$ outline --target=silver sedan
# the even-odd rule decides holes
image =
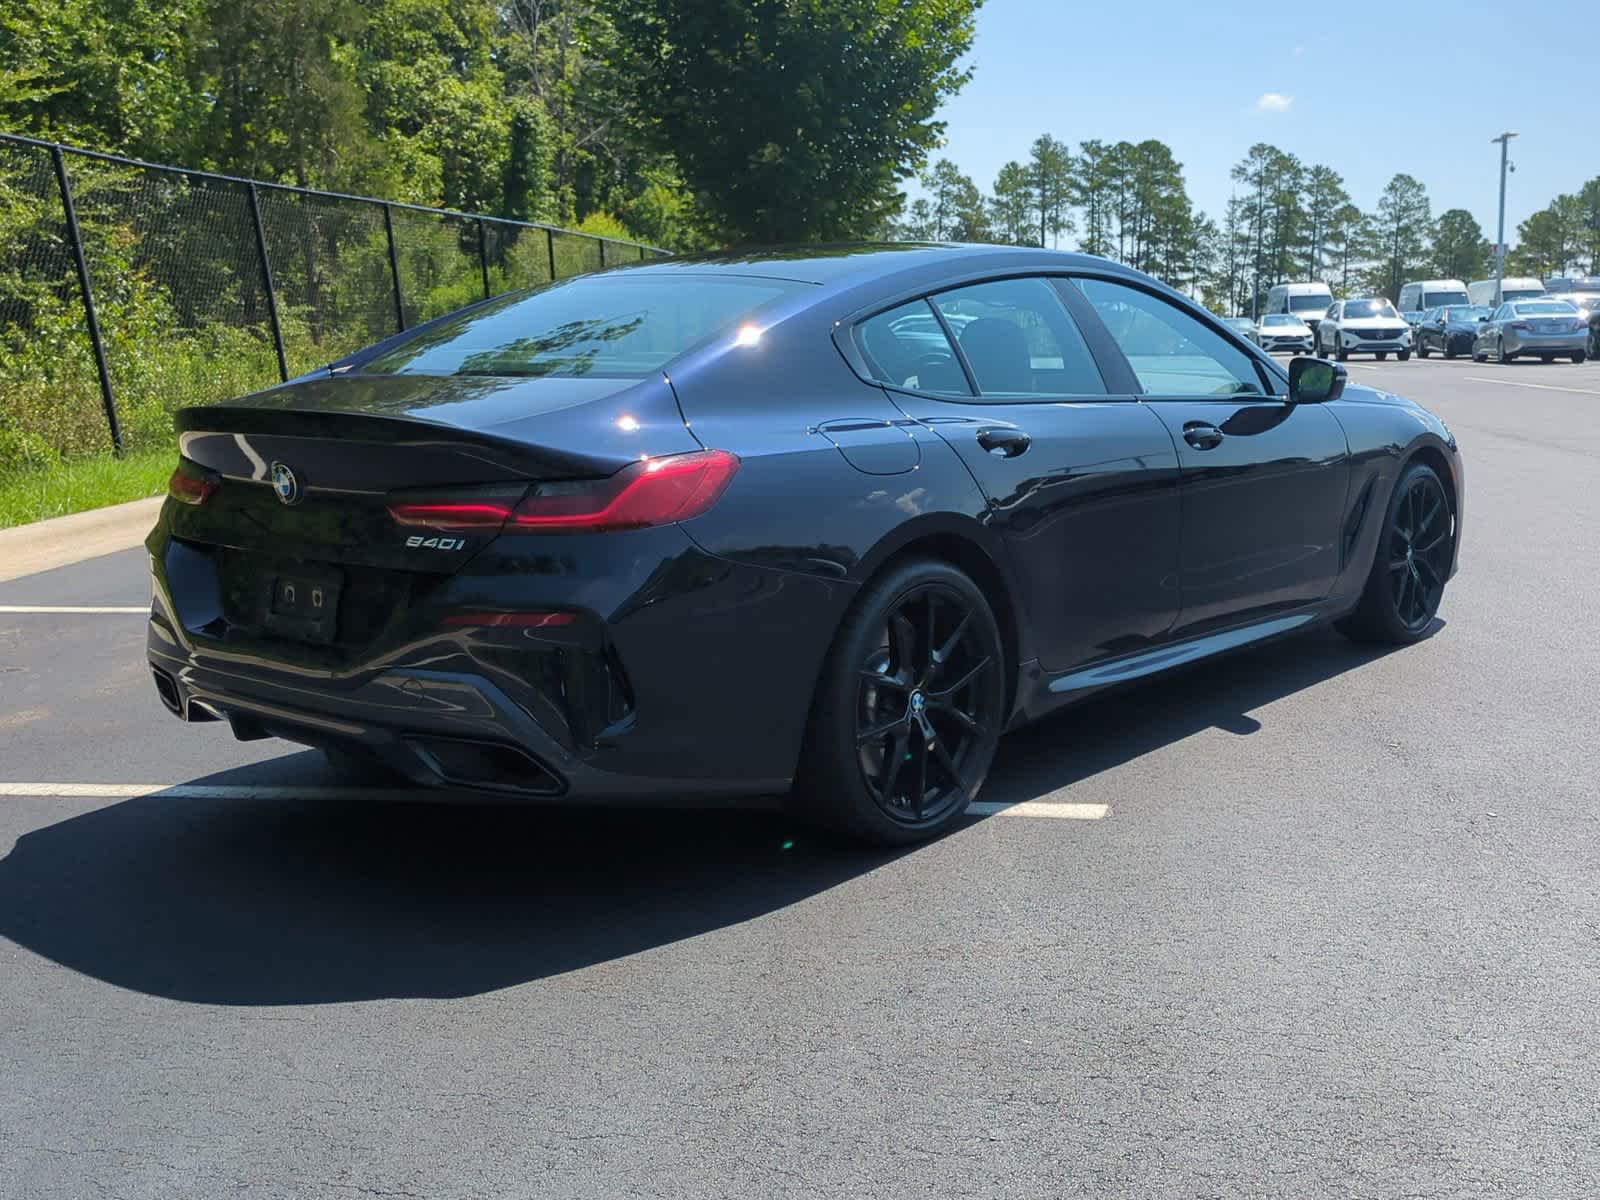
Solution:
[[[1483,362],[1491,355],[1503,363],[1509,363],[1520,355],[1533,355],[1548,363],[1558,356],[1569,357],[1578,364],[1585,360],[1588,342],[1588,325],[1574,305],[1564,300],[1549,298],[1511,302],[1500,305],[1479,328],[1472,350],[1473,361]]]

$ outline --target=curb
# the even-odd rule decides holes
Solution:
[[[141,545],[153,527],[165,496],[157,496],[49,519],[0,530],[0,583]]]

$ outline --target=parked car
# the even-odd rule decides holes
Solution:
[[[1411,352],[1411,329],[1387,299],[1378,297],[1338,301],[1331,306],[1317,331],[1316,352],[1323,357],[1332,355],[1343,362],[1351,353],[1373,353],[1378,360],[1385,360],[1391,352],[1401,361],[1409,360]]]
[[[1263,316],[1255,334],[1255,342],[1268,351],[1290,351],[1310,354],[1313,348],[1312,330],[1296,315],[1284,313],[1268,313]]]
[[[1248,340],[1255,341],[1258,331],[1258,327],[1255,321],[1248,317],[1237,316],[1225,319],[1225,323],[1231,327]]]
[[[1600,276],[1568,276],[1544,280],[1544,284],[1547,294],[1576,302],[1580,296],[1600,296]]]
[[[1452,305],[1464,305],[1469,302],[1467,285],[1458,279],[1420,280],[1407,282],[1401,287],[1397,305],[1402,312],[1421,312]]]
[[[338,763],[378,762],[415,780],[514,799],[792,794],[797,811],[868,840],[905,844],[948,830],[980,790],[1002,733],[1106,687],[1332,620],[1353,636],[1405,643],[1427,635],[1457,561],[1463,481],[1456,440],[1436,417],[1401,397],[1351,384],[1339,365],[1300,357],[1283,366],[1174,289],[1102,258],[1015,247],[915,246],[690,256],[620,267],[482,301],[251,397],[179,411],[180,457],[148,548],[155,578],[147,650],[161,702],[184,720],[225,719],[239,738],[278,736],[324,748]],[[935,346],[908,316],[933,317],[947,340]]]
[[[1542,281],[1531,277],[1504,277],[1497,295],[1495,279],[1473,281],[1468,288],[1468,303],[1496,309],[1500,304],[1541,297],[1547,294]]]
[[[1574,297],[1572,301],[1577,308],[1580,316],[1586,323],[1588,331],[1587,357],[1600,362],[1600,294],[1585,293]]]
[[[1332,291],[1324,281],[1277,284],[1269,289],[1265,313],[1286,313],[1300,317],[1314,333],[1323,315],[1333,303]]]
[[[1502,304],[1491,315],[1488,321],[1480,325],[1472,350],[1473,361],[1483,362],[1491,354],[1501,363],[1510,363],[1523,354],[1534,355],[1547,363],[1562,355],[1578,364],[1586,360],[1589,340],[1589,324],[1574,305],[1565,300],[1546,298]]]
[[[1414,348],[1419,358],[1426,358],[1436,349],[1447,359],[1453,359],[1458,355],[1471,353],[1482,322],[1488,319],[1492,310],[1480,306],[1464,305],[1453,305],[1431,311],[1414,331]]]

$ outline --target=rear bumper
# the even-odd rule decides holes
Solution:
[[[458,573],[440,580],[420,604],[391,621],[382,636],[359,648],[299,644],[227,624],[207,575],[206,549],[171,537],[166,516],[148,541],[155,584],[147,654],[163,704],[187,720],[225,719],[240,738],[276,736],[305,744],[359,749],[424,785],[463,787],[531,799],[766,794],[788,789],[795,770],[817,671],[852,588],[844,583],[730,562],[705,554],[677,527],[564,539],[554,559],[530,537],[492,544]],[[558,608],[577,614],[573,624],[555,628],[448,628],[440,613],[460,609]]]
[[[1505,337],[1505,347],[1508,352],[1536,354],[1541,353],[1570,354],[1586,350],[1588,342],[1588,332],[1584,331],[1554,335],[1529,335],[1525,334]]]

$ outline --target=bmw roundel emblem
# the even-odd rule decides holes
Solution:
[[[295,505],[301,498],[301,487],[298,478],[288,466],[280,462],[273,462],[270,468],[270,478],[275,495],[283,505]]]

